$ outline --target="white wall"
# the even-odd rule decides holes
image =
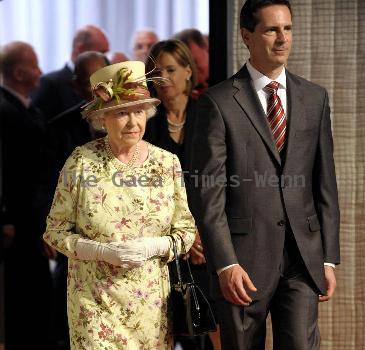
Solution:
[[[154,29],[161,39],[166,39],[177,31],[191,27],[197,28],[204,33],[208,33],[209,27],[209,0],[1,0],[0,5],[0,45],[15,40],[25,41],[33,45],[38,55],[41,69],[45,72],[60,68],[69,58],[73,33],[80,27],[86,24],[94,24],[103,28],[107,33],[112,51],[121,51],[130,56],[130,40],[133,32],[137,29],[148,27]]]

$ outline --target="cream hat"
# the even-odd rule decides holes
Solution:
[[[140,61],[126,61],[103,67],[91,75],[90,80],[91,87],[94,99],[90,102],[83,106],[84,109],[82,113],[85,118],[90,118],[100,113],[116,109],[132,107],[138,105],[144,105],[146,109],[151,106],[157,106],[161,101],[150,97],[146,82],[150,80],[157,80],[161,79],[157,77],[151,78],[146,78],[145,71],[145,64]]]

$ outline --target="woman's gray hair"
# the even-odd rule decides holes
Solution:
[[[93,113],[90,117],[87,118],[87,120],[94,130],[104,132],[106,133],[106,129],[104,128],[102,119],[104,114],[103,110],[102,112],[97,112]],[[155,115],[157,110],[155,106],[151,106],[148,108],[144,108],[142,109],[146,111],[146,119],[147,121]]]

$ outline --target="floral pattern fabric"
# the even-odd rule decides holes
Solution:
[[[48,243],[69,258],[68,285],[68,314],[71,346],[72,350],[171,349],[172,341],[168,318],[167,301],[169,290],[169,280],[167,262],[173,259],[172,249],[165,260],[156,257],[149,260],[141,267],[127,270],[99,261],[86,261],[78,260],[75,248],[78,238],[85,238],[100,242],[122,242],[141,237],[150,237],[171,234],[177,238],[179,251],[183,240],[187,251],[195,239],[195,227],[193,218],[188,208],[179,161],[175,155],[149,144],[149,155],[146,161],[139,167],[121,169],[116,158],[112,159],[106,150],[108,140],[104,138],[76,148],[61,171],[51,210],[47,219],[47,229],[43,237]]]

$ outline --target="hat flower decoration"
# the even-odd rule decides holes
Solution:
[[[138,105],[150,105],[155,106],[159,104],[160,100],[151,97],[147,87],[147,82],[151,81],[157,84],[162,85],[168,84],[169,80],[165,78],[157,76],[150,76],[156,68],[145,74],[145,66],[143,62],[139,61],[127,61],[107,66],[100,69],[90,76],[90,80],[93,98],[93,100],[82,106],[83,109],[82,114],[84,118],[90,118],[96,115],[109,110],[132,107]]]

